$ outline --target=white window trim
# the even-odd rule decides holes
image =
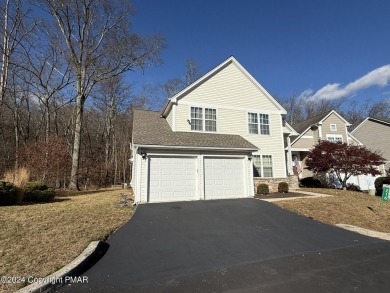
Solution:
[[[269,113],[265,112],[259,113],[261,112],[253,111],[248,111],[246,114],[247,132],[250,135],[258,135],[267,136],[271,136],[271,116]],[[248,121],[249,114],[255,114],[257,115],[258,127],[257,125],[258,131],[258,133],[250,133],[249,126],[249,119]],[[261,134],[260,121],[260,114],[264,114],[269,116],[268,117],[269,134]]]
[[[330,124],[330,131],[337,131],[337,124]],[[331,128],[334,127],[334,129]]]
[[[253,154],[253,156],[258,156],[260,157],[261,167],[261,176],[259,177],[254,177],[257,178],[262,178],[266,179],[271,178],[275,178],[275,173],[274,160],[274,156],[270,154],[262,154],[256,153],[258,154]],[[272,165],[272,177],[265,177],[264,174],[264,169],[263,156],[269,156],[271,157]]]
[[[336,134],[326,134],[326,137],[329,142],[329,137],[336,137],[341,138],[341,142],[343,143],[344,142],[343,137],[342,135]]]
[[[209,106],[203,106],[194,104],[190,104],[188,110],[188,121],[191,121],[192,117],[191,116],[191,108],[194,107],[198,108],[202,108],[202,126],[203,130],[192,130],[191,128],[191,124],[187,125],[189,126],[189,131],[193,132],[208,133],[218,133],[218,109],[217,107]],[[216,131],[206,131],[205,128],[205,111],[206,107],[208,109],[212,109],[216,110]]]

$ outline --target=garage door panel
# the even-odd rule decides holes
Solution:
[[[194,200],[197,192],[196,162],[196,158],[194,157],[153,156],[154,157],[150,157],[149,166],[149,196],[148,201],[152,202],[167,201]]]
[[[205,174],[205,199],[228,198],[232,198],[245,197],[245,179],[244,162],[242,158],[205,158],[204,162]]]

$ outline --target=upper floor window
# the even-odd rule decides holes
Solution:
[[[337,125],[335,124],[330,124],[330,130],[333,131],[337,131]]]
[[[203,109],[198,107],[191,107],[191,130],[195,130],[202,131],[203,129]]]
[[[205,130],[208,131],[212,132],[216,132],[216,109],[205,108]]]
[[[343,141],[343,139],[342,135],[325,135],[327,136],[327,140],[331,142],[340,142],[342,143]]]
[[[203,131],[203,130],[211,132],[216,132],[216,109],[207,108],[195,107],[191,107],[191,130],[199,131]]]
[[[261,133],[259,134],[268,135],[270,134],[270,132],[269,115],[267,114],[248,113],[248,125],[249,133],[256,134]]]

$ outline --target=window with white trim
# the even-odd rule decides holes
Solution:
[[[191,130],[195,130],[202,131],[203,129],[203,109],[199,107],[191,107]]]
[[[191,125],[191,130],[198,131],[202,131],[204,130],[210,132],[216,132],[216,123],[217,117],[216,109],[209,108],[195,107],[191,107],[191,119],[190,123]]]
[[[216,109],[206,108],[205,109],[205,131],[216,132]]]
[[[273,171],[272,160],[272,156],[270,155],[263,155],[262,157],[263,169],[263,173],[264,177],[273,177]]]
[[[253,167],[254,177],[261,177],[265,178],[269,177],[273,177],[273,170],[272,155],[261,155],[263,156],[257,155],[253,155],[252,159],[253,163]]]
[[[249,133],[258,134],[258,117],[257,113],[248,113],[248,121]]]
[[[269,116],[268,114],[248,113],[248,129],[249,133],[254,134],[270,135],[270,129]]]
[[[343,138],[342,135],[329,135],[327,134],[326,136],[328,141],[333,142],[341,142],[341,143],[343,142]]]
[[[337,125],[335,124],[330,124],[330,130],[333,131],[337,131]]]

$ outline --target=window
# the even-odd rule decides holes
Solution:
[[[203,117],[202,110],[204,109],[197,107],[191,107],[191,130],[197,130],[202,131],[203,129]]]
[[[249,133],[254,134],[258,134],[269,135],[270,133],[269,119],[269,115],[267,114],[248,113],[248,125]]]
[[[216,132],[216,109],[205,108],[205,131]]]
[[[258,134],[258,117],[257,113],[248,113],[248,119],[249,133]]]
[[[341,142],[342,144],[343,140],[342,135],[325,135],[327,136],[327,140],[331,142]]]
[[[270,155],[261,155],[263,156],[257,155],[252,156],[253,166],[254,177],[273,177],[273,173],[272,156]]]
[[[264,177],[273,177],[272,159],[272,156],[270,155],[264,155],[262,156],[263,168],[263,173]]]
[[[261,157],[259,155],[255,155],[252,157],[253,165],[253,173],[254,177],[262,177],[261,174],[262,174],[261,167]]]
[[[195,107],[191,107],[191,130],[199,131],[203,131],[203,130],[211,132],[216,132],[216,109],[208,108]],[[203,114],[204,111],[204,116]]]
[[[333,131],[337,131],[337,125],[335,124],[330,124],[330,130]]]
[[[269,115],[267,114],[259,114],[260,118],[260,133],[265,135],[269,135],[270,134],[269,127]]]

